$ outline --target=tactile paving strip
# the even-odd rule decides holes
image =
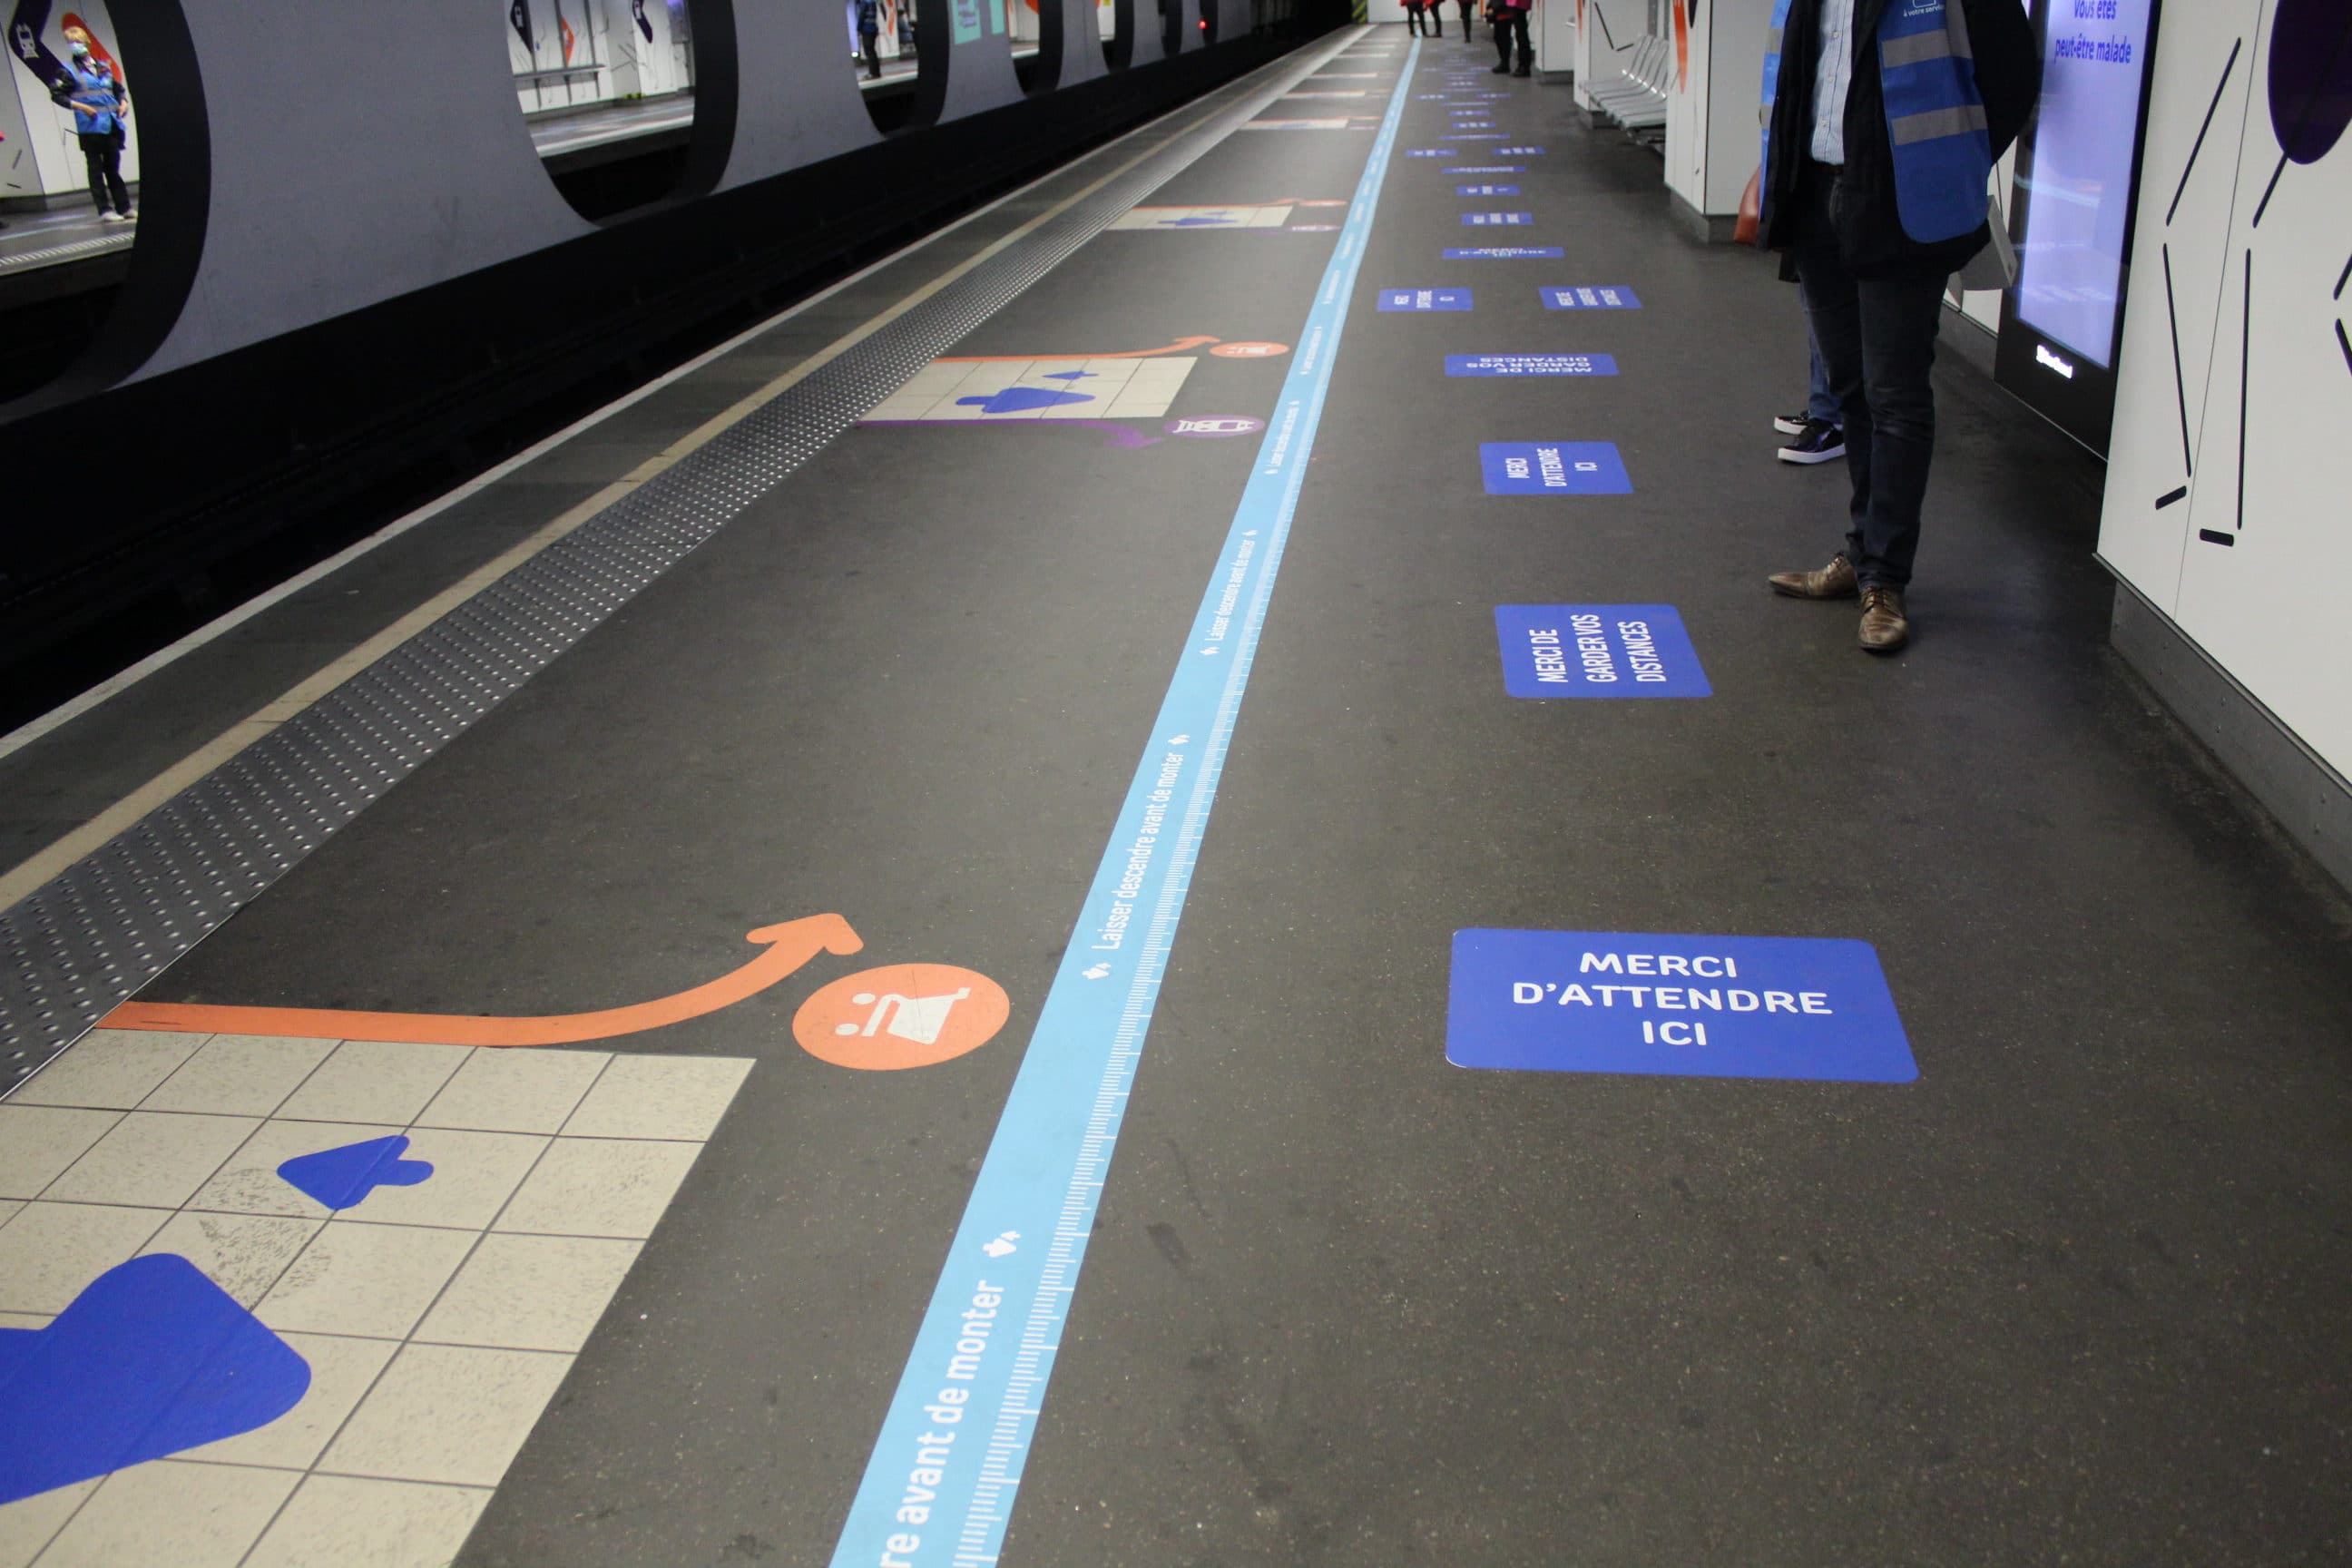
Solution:
[[[1255,86],[1245,80],[1210,96],[1210,113],[1121,175],[874,333],[373,665],[0,916],[0,1096],[14,1089],[389,789],[971,331],[1342,47],[1352,33],[1306,51]]]

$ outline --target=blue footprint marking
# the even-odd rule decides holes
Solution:
[[[402,1159],[411,1142],[405,1135],[390,1135],[290,1158],[276,1168],[280,1178],[331,1211],[356,1206],[380,1186],[418,1184],[431,1177],[435,1167],[428,1162]]]
[[[1013,386],[985,396],[973,395],[957,399],[958,405],[977,406],[985,414],[1024,412],[1060,405],[1094,402],[1092,395],[1033,387]]]
[[[303,1358],[182,1256],[160,1254],[132,1259],[97,1278],[53,1322],[39,1330],[0,1330],[0,1505],[256,1429],[293,1409],[307,1391],[312,1373]]]

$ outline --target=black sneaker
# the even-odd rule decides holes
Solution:
[[[1507,63],[1498,65],[1490,68],[1490,74],[1508,74],[1510,68]]]
[[[1843,432],[1839,427],[1823,422],[1809,421],[1803,432],[1778,451],[1780,461],[1801,465],[1814,465],[1843,458],[1845,452]]]
[[[1773,419],[1773,428],[1777,433],[1788,436],[1801,435],[1810,420],[1810,416],[1802,411],[1798,413],[1775,416]]]

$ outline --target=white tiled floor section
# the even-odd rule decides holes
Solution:
[[[866,422],[951,421],[1090,420],[1164,416],[1198,361],[1191,355],[1164,355],[1148,358],[1044,359],[1030,361],[933,361],[865,416]],[[1082,392],[1091,401],[992,413],[963,398],[984,399],[1015,387],[1050,393]],[[1083,380],[1060,379],[1076,373]]]
[[[312,1383],[295,1410],[257,1431],[0,1508],[0,1568],[435,1568],[453,1557],[750,1070],[749,1060],[100,1030],[84,1038],[0,1108],[0,1328],[39,1329],[101,1272],[143,1252],[177,1252],[252,1310],[310,1363]],[[276,1176],[286,1158],[399,1131],[436,1172],[419,1185],[384,1187],[335,1215]]]
[[[1228,226],[1280,228],[1288,222],[1292,210],[1290,205],[1226,206],[1138,206],[1117,217],[1108,226],[1115,231],[1165,230],[1178,232],[1213,231]],[[1204,220],[1187,223],[1185,219]]]

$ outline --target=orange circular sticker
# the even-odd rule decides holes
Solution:
[[[910,963],[869,969],[834,981],[814,993],[800,1007],[793,1019],[794,1037],[807,1052],[834,1065],[863,1070],[895,1070],[932,1065],[963,1055],[988,1042],[1009,1017],[1010,1002],[1003,989],[978,972],[945,964]]]
[[[1217,344],[1209,350],[1211,354],[1224,357],[1270,357],[1289,353],[1288,345],[1265,342],[1236,342]]]

